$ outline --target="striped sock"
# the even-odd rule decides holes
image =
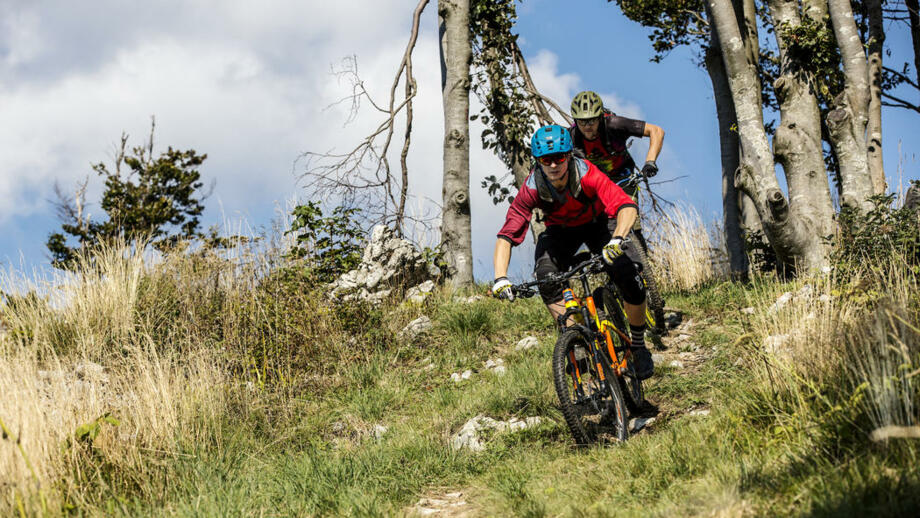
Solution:
[[[640,326],[630,325],[631,343],[633,348],[645,347],[645,339],[644,337],[647,326],[644,324]]]

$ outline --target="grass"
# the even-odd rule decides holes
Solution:
[[[920,508],[916,444],[908,440],[870,441],[869,432],[883,425],[913,426],[916,418],[917,317],[911,297],[919,291],[912,276],[878,270],[875,279],[816,279],[786,283],[759,276],[749,285],[711,280],[666,294],[670,304],[694,322],[693,340],[708,359],[688,369],[661,367],[645,391],[661,408],[656,423],[620,446],[576,449],[557,409],[549,373],[555,330],[539,300],[463,302],[472,292],[439,291],[421,305],[394,303],[380,308],[330,305],[308,290],[308,281],[283,270],[259,274],[211,256],[166,258],[152,265],[111,251],[98,275],[69,281],[58,295],[39,285],[46,296],[7,297],[0,314],[5,332],[0,337],[0,391],[17,395],[0,408],[0,417],[10,432],[0,443],[0,514],[121,516],[392,515],[405,512],[423,495],[458,489],[477,514],[535,516],[706,515],[729,516],[910,514]],[[500,419],[540,416],[542,424],[520,432],[492,436],[482,453],[448,448],[449,437],[477,414]],[[423,313],[433,318],[433,329],[410,342],[397,339],[400,328]],[[787,360],[762,353],[762,341],[775,333],[791,335]],[[71,375],[86,360],[104,365],[105,384]],[[801,291],[807,281],[814,294],[772,312],[769,307],[781,293]],[[109,413],[119,424],[101,420],[95,436],[79,438],[77,429]],[[482,367],[486,359],[503,357],[507,373],[500,377]],[[519,352],[513,346],[528,334],[538,338],[539,346]],[[62,373],[67,383],[40,382],[39,370]],[[472,379],[455,384],[449,374],[470,368]],[[712,410],[708,417],[688,414],[701,406]],[[833,293],[829,301],[817,303],[816,295]],[[882,278],[890,289],[872,291]]]

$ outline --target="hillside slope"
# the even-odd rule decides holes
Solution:
[[[835,281],[787,284],[761,277],[750,285],[720,282],[666,297],[682,320],[659,353],[657,373],[645,391],[660,411],[625,443],[577,449],[559,413],[550,377],[550,354],[556,336],[543,306],[533,299],[510,303],[440,290],[421,303],[334,306],[313,295],[292,272],[265,277],[254,287],[252,273],[222,266],[208,257],[178,257],[153,268],[112,257],[101,276],[71,285],[68,306],[56,306],[38,297],[8,298],[5,310],[0,386],[16,403],[0,412],[7,429],[0,448],[4,514],[168,515],[251,516],[440,514],[446,516],[824,515],[913,514],[920,509],[916,441],[908,439],[869,440],[882,419],[873,377],[863,385],[839,366],[853,359],[837,341],[851,315],[887,315],[894,328],[879,328],[905,345],[882,375],[901,395],[887,401],[890,422],[898,422],[898,401],[914,404],[918,346],[915,310],[903,309],[916,282],[906,277],[892,288],[904,311],[868,312],[866,299],[882,308],[885,297],[867,290],[841,295]],[[483,433],[480,451],[452,447],[452,438],[477,416],[532,425],[511,431]],[[410,339],[400,330],[423,314],[431,319],[432,328]],[[533,347],[515,347],[529,336]],[[876,318],[864,326],[889,325]]]

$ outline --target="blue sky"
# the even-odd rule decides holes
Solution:
[[[265,227],[304,195],[294,160],[304,151],[347,150],[380,120],[365,104],[354,123],[346,125],[347,109],[330,105],[349,90],[329,72],[348,56],[357,56],[363,80],[378,101],[384,98],[403,50],[415,0],[382,2],[347,0],[332,3],[273,0],[260,3],[226,0],[144,2],[101,0],[76,5],[65,0],[25,3],[14,0],[0,0],[0,155],[0,251],[0,260],[26,271],[48,268],[44,241],[59,225],[50,201],[55,180],[67,189],[91,172],[90,163],[109,161],[120,132],[127,131],[136,143],[148,132],[150,115],[157,116],[157,147],[193,148],[210,156],[201,170],[206,183],[217,182],[202,223],[225,224],[244,231]],[[721,204],[718,137],[710,80],[685,48],[676,50],[660,64],[648,62],[652,54],[646,30],[623,17],[616,6],[603,0],[571,2],[528,0],[520,5],[517,32],[538,86],[565,107],[574,93],[586,89],[598,91],[616,112],[657,123],[668,131],[660,160],[662,180],[688,176],[658,189],[669,199],[694,204],[706,219],[717,219]],[[441,119],[435,1],[427,8],[415,58],[420,90],[416,108],[415,135],[409,161],[415,208],[440,200]],[[473,124],[471,161],[474,220],[474,260],[477,279],[491,278],[491,251],[505,208],[493,207],[478,183],[482,176],[504,173],[500,163],[477,146],[480,128]],[[896,181],[899,162],[905,178],[918,178],[920,143],[916,130],[920,117],[900,109],[883,112],[885,161],[890,180]],[[889,26],[888,40],[898,66],[909,54],[909,35],[898,26]],[[532,269],[532,247],[517,249],[511,271],[522,278]],[[100,181],[90,176],[90,201],[99,199]],[[645,142],[636,140],[633,154],[644,156]]]

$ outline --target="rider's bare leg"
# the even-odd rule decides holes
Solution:
[[[628,319],[631,326],[641,326],[646,324],[646,304],[644,301],[638,305],[631,304],[624,301],[624,308],[627,314]]]
[[[550,313],[553,319],[554,323],[558,324],[558,317],[566,312],[565,311],[564,301],[558,301],[558,302],[547,304],[546,306]],[[566,324],[568,326],[574,324],[574,320],[570,316]]]

